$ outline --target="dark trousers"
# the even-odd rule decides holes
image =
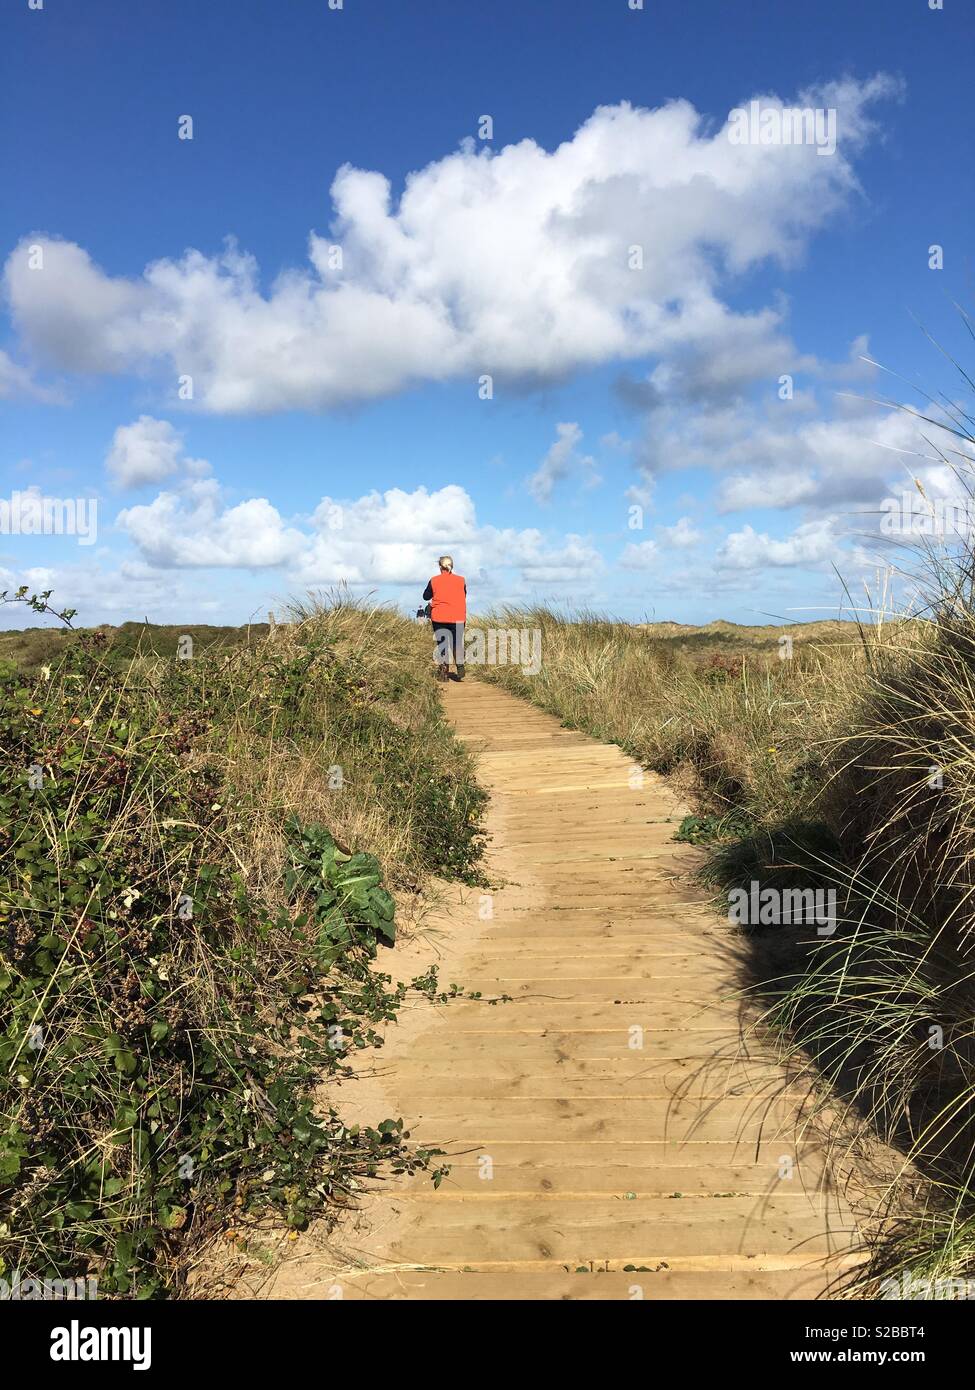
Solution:
[[[449,666],[453,660],[459,670],[464,666],[464,623],[451,623],[433,622],[435,648],[434,661],[439,665]]]

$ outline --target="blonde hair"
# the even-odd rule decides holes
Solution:
[[[444,555],[439,557],[438,564],[440,568],[452,572],[453,568],[453,558],[449,555]]]

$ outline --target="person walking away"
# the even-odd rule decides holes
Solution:
[[[438,561],[439,573],[431,578],[423,593],[423,599],[428,602],[435,643],[434,659],[437,664],[438,680],[448,680],[451,660],[455,663],[458,680],[463,680],[465,674],[464,651],[464,628],[466,621],[466,580],[453,572],[453,557],[444,554]]]

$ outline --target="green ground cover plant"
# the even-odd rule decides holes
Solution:
[[[152,1297],[179,1294],[193,1252],[220,1230],[271,1214],[295,1229],[334,1215],[368,1177],[426,1169],[440,1182],[439,1155],[411,1144],[402,1118],[380,1116],[372,1126],[349,1127],[321,1096],[323,1079],[346,1074],[353,1053],[382,1043],[382,1029],[412,992],[446,1001],[434,972],[395,987],[380,966],[395,937],[396,901],[411,900],[431,874],[480,882],[482,793],[469,759],[443,722],[425,647],[415,626],[387,611],[320,602],[304,606],[288,627],[193,648],[191,657],[134,644],[107,660],[112,634],[82,631],[51,644],[42,661],[9,662],[0,676],[0,1273],[34,1277],[97,1277],[100,1296]],[[53,621],[48,596],[19,592],[6,601],[27,602]]]

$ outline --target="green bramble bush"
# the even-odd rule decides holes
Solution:
[[[386,867],[404,883],[430,872],[478,876],[480,794],[459,747],[453,766],[430,751],[437,712],[410,669],[395,682],[354,654],[342,656],[336,628],[312,621],[297,636],[184,660],[110,661],[105,633],[78,634],[47,668],[0,668],[0,1272],[19,1269],[26,1278],[98,1276],[100,1294],[149,1298],[178,1292],[191,1253],[220,1229],[275,1212],[294,1229],[331,1214],[366,1178],[426,1168],[440,1181],[435,1152],[411,1146],[401,1118],[353,1128],[315,1097],[323,1077],[346,1074],[354,1051],[382,1044],[381,1031],[412,990],[440,999],[435,972],[396,988],[376,967],[377,947],[393,942],[394,901],[382,883]],[[356,772],[351,827],[367,784],[387,791],[368,800],[369,826],[389,852],[345,855],[325,827],[284,816],[279,802],[317,795],[322,766],[341,753]],[[435,844],[413,833],[431,798],[451,817],[451,853],[438,861]],[[395,790],[407,776],[435,790],[397,802]],[[12,597],[48,614],[48,594]],[[410,720],[397,718],[400,703],[413,698]]]

